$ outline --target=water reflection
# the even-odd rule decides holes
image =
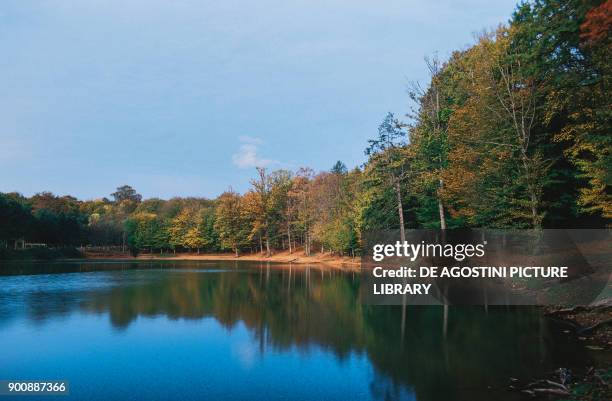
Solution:
[[[264,263],[206,262],[152,262],[148,263],[85,263],[22,265],[3,266],[5,276],[0,277],[0,329],[14,321],[25,320],[38,325],[77,313],[108,316],[115,331],[127,331],[139,317],[165,317],[171,320],[213,318],[229,330],[243,324],[257,341],[258,347],[241,351],[263,355],[269,350],[301,353],[307,356],[313,347],[334,354],[340,362],[356,354],[366,356],[374,371],[374,377],[369,386],[368,398],[384,400],[405,399],[432,400],[463,399],[467,400],[512,399],[517,395],[504,390],[509,377],[535,377],[561,366],[590,364],[589,356],[582,347],[541,316],[536,309],[523,307],[514,309],[462,307],[445,310],[439,307],[387,307],[362,305],[358,298],[360,281],[358,274],[303,266],[272,266]]]

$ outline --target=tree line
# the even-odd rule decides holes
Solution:
[[[414,105],[401,119],[389,112],[365,150],[367,163],[350,171],[339,161],[328,171],[316,172],[308,168],[270,171],[259,167],[248,191],[240,194],[230,189],[215,199],[191,198],[143,199],[131,186],[120,187],[110,198],[88,201],[44,192],[28,198],[16,193],[0,194],[0,240],[8,247],[21,239],[50,246],[109,245],[129,247],[133,252],[193,251],[198,252],[259,252],[269,255],[280,249],[306,253],[326,251],[349,256],[358,252],[362,233],[371,229],[400,228],[402,237],[405,228],[548,228],[607,227],[612,216],[611,173],[610,36],[612,1],[539,0],[519,4],[508,23],[478,36],[472,47],[454,52],[446,61],[434,57],[424,60],[431,76],[427,85],[411,84],[407,92]]]

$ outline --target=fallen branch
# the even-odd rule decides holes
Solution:
[[[569,389],[564,385],[560,383],[555,382],[550,380],[545,380],[545,383],[551,386],[557,387],[558,388],[566,392],[569,392]]]
[[[570,396],[570,392],[555,388],[536,388],[531,391],[536,395],[541,394],[560,396],[563,397]]]
[[[533,397],[535,397],[536,394],[531,390],[522,390],[521,392],[529,395]]]
[[[574,306],[576,307],[561,309],[554,311],[547,312],[546,315],[553,315],[572,314],[574,313],[588,311],[588,308],[583,306]]]
[[[597,372],[596,374],[595,372],[594,377],[598,379],[603,386],[608,386],[608,384]]]

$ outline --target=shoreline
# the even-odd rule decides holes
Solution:
[[[84,251],[84,260],[176,260],[174,261],[185,260],[222,261],[242,261],[265,262],[284,264],[295,264],[302,265],[311,264],[356,270],[360,269],[361,263],[360,258],[343,257],[327,254],[314,254],[310,256],[306,256],[300,251],[292,253],[286,252],[281,252],[274,254],[269,257],[259,254],[243,254],[236,258],[234,254],[222,253],[194,254],[187,254],[183,253],[177,254],[142,254],[137,256],[133,256],[123,253],[112,253],[96,252],[96,253]]]

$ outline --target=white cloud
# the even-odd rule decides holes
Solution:
[[[248,136],[241,136],[238,138],[241,143],[238,152],[232,155],[232,163],[240,168],[265,167],[274,164],[279,164],[279,161],[270,159],[263,158],[258,155],[259,147],[263,142],[260,138]]]

